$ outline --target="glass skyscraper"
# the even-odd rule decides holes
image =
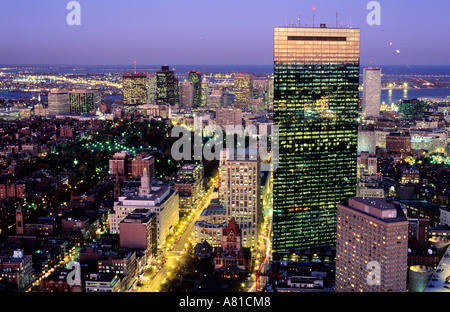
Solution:
[[[200,72],[196,71],[190,71],[188,74],[188,80],[193,83],[194,89],[194,106],[198,107],[201,106],[202,102],[202,78]]]
[[[273,245],[274,259],[284,259],[315,246],[335,246],[336,236],[336,209],[338,203],[356,195],[357,161],[357,135],[360,33],[359,29],[329,28],[322,24],[320,28],[274,27],[274,124],[279,126],[279,165],[274,174],[273,231]]]
[[[156,83],[157,87],[156,102],[158,104],[166,104],[175,105],[178,101],[178,81],[175,77],[174,71],[169,70],[169,66],[165,65],[161,67],[161,70],[156,73]]]
[[[381,68],[363,68],[363,89],[362,110],[364,117],[377,117],[380,115],[381,95]]]
[[[126,106],[135,106],[145,104],[147,103],[147,75],[144,73],[127,73],[122,75],[123,81],[123,104]]]

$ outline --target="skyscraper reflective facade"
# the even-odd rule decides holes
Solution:
[[[165,65],[157,72],[156,77],[157,90],[156,99],[156,104],[166,104],[175,105],[178,101],[178,81],[175,77],[174,71],[170,71],[169,66]]]
[[[375,117],[379,116],[380,112],[381,98],[381,68],[363,68],[363,90],[362,109],[364,117]]]
[[[334,246],[336,239],[336,207],[338,203],[356,194],[357,162],[357,134],[360,33],[359,29],[274,27],[274,124],[279,126],[279,165],[274,174],[273,233],[273,244],[274,258],[281,259],[308,248],[319,245]]]
[[[144,73],[127,73],[122,75],[123,87],[123,102],[124,106],[135,106],[145,104],[147,104],[147,75]]]
[[[201,83],[202,79],[200,72],[196,71],[190,71],[188,75],[188,80],[193,83],[194,89],[194,106],[199,107],[197,106],[201,106],[202,102],[202,87]]]
[[[253,76],[250,74],[236,74],[234,77],[234,107],[243,109],[247,108],[252,97],[253,87]]]
[[[101,104],[101,96],[98,90],[90,89],[73,89],[69,91],[70,111],[71,114],[80,114],[89,113],[99,108]]]
[[[69,90],[52,90],[48,95],[48,111],[49,115],[54,116],[60,114],[69,114],[70,112],[70,103]]]

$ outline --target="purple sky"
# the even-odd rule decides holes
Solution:
[[[302,22],[312,24],[312,7],[316,7],[315,23],[335,24],[336,12],[339,11],[339,22],[361,30],[361,64],[368,64],[371,60],[376,65],[450,65],[450,0],[379,0],[381,7],[381,26],[369,26],[366,22],[368,0],[166,0],[79,0],[81,7],[81,26],[69,26],[66,22],[68,0],[0,0],[0,64],[114,64],[127,65],[136,60],[138,65],[151,65],[168,64],[172,65],[271,64],[273,60],[273,27],[293,23],[297,25],[297,16],[301,15]]]

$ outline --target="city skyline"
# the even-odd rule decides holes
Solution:
[[[210,3],[202,0],[193,5],[179,1],[163,2],[135,1],[131,2],[103,1],[92,3],[79,1],[81,8],[81,25],[69,26],[66,22],[66,16],[70,11],[66,9],[67,2],[48,1],[42,4],[26,1],[16,2],[7,0],[0,5],[3,12],[9,12],[0,23],[0,29],[14,29],[1,35],[7,43],[1,53],[4,64],[99,64],[117,65],[130,64],[135,61],[139,64],[166,64],[237,65],[244,64],[255,65],[270,64],[273,55],[271,34],[274,26],[298,25],[298,15],[301,20],[301,26],[324,23],[331,27],[336,24],[336,12],[339,26],[361,28],[361,64],[388,65],[450,65],[447,57],[450,47],[437,30],[448,28],[448,23],[443,14],[449,10],[450,4],[443,2],[423,5],[418,1],[397,1],[393,3],[381,0],[381,25],[368,26],[366,19],[370,11],[365,7],[369,2],[349,0],[337,4],[332,1],[306,1],[302,3],[291,1],[229,1],[225,3]],[[10,19],[21,15],[20,22]],[[433,23],[422,23],[432,19]]]
[[[450,43],[442,31],[448,29],[449,3],[426,5],[419,1],[303,0],[190,1],[48,0],[40,2],[3,0],[0,6],[0,37],[4,43],[0,52],[0,70],[0,292],[173,293],[169,300],[160,301],[167,307],[226,307],[239,307],[281,307],[277,293],[292,293],[296,303],[301,292],[308,295],[339,292],[450,292],[450,61]],[[207,297],[214,293],[231,294],[222,302]]]

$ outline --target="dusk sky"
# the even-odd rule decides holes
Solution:
[[[316,7],[315,24],[325,23],[329,26],[335,25],[337,11],[339,14],[339,23],[361,29],[361,64],[367,64],[371,61],[376,65],[450,65],[450,1],[446,0],[381,0],[381,26],[369,26],[366,21],[368,0],[214,0],[79,0],[81,7],[81,26],[69,26],[66,22],[68,0],[1,0],[0,5],[0,64],[69,64],[126,65],[136,61],[141,65],[188,65],[195,64],[208,65],[233,64],[264,65],[273,63],[273,27],[289,24],[298,24],[297,19],[300,14],[303,25],[312,23],[312,7]]]

